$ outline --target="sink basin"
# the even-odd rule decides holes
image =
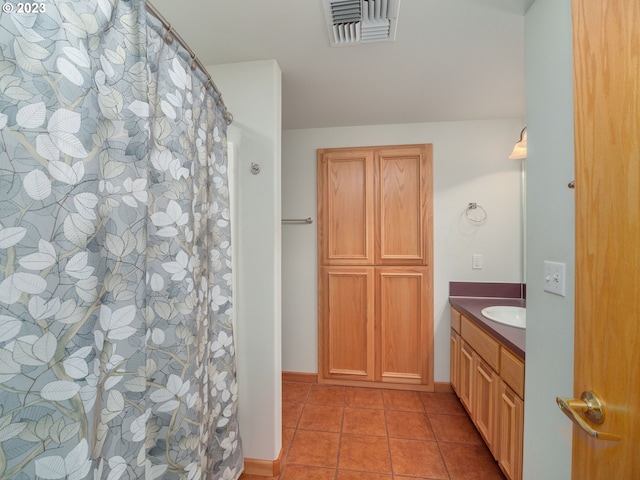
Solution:
[[[490,306],[481,310],[482,315],[491,320],[507,325],[519,328],[526,328],[526,309],[522,307],[512,306]]]

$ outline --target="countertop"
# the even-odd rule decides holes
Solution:
[[[523,329],[502,324],[491,320],[482,315],[481,310],[486,307],[499,305],[502,306],[515,306],[526,307],[526,300],[519,298],[483,297],[449,296],[450,304],[459,311],[466,317],[508,348],[523,360],[525,359],[525,347],[526,329]]]

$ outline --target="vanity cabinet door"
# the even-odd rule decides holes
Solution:
[[[523,440],[524,420],[523,421],[524,402],[504,382],[500,382],[499,411],[499,436],[498,459],[499,465],[509,480],[522,480],[522,475]]]
[[[461,339],[459,373],[459,390],[458,395],[462,404],[468,411],[472,419],[474,418],[473,406],[473,374],[474,352],[471,348],[465,341]]]
[[[461,347],[461,339],[458,333],[452,328],[450,339],[450,382],[453,389],[457,393],[459,389],[460,363]]]
[[[499,391],[500,378],[494,370],[476,354],[474,360],[473,382],[474,386],[474,419],[478,430],[481,434],[490,450],[494,453],[494,458],[497,450],[495,441],[497,418],[497,403]]]

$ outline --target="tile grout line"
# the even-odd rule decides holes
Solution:
[[[286,452],[283,456],[280,471],[276,479],[280,479],[283,471],[286,467],[287,463],[288,455],[298,432],[298,428],[301,420],[303,411],[311,392],[311,384],[308,384],[307,392],[303,399],[300,413],[295,425],[293,428],[293,433],[287,447]]]
[[[431,422],[430,414],[427,410],[423,400],[423,406],[425,410],[425,414],[437,446],[439,455],[446,472],[447,478],[451,480],[451,473],[443,455],[440,444],[441,443],[435,431]],[[422,402],[422,396],[421,399]]]
[[[393,459],[391,450],[390,439],[389,428],[387,418],[387,410],[384,398],[384,392],[381,392],[382,397],[383,401],[383,413],[385,424],[385,429],[387,440],[388,453],[392,479],[396,478],[393,466]]]
[[[437,447],[440,458],[445,470],[447,476],[447,480],[451,480],[451,474],[447,465],[445,461],[444,457],[440,448],[440,442],[437,435],[433,428],[430,418],[430,413],[428,412],[424,401],[422,395],[420,395],[420,399],[423,407],[425,417],[432,434]]]
[[[336,466],[334,476],[334,480],[338,480],[339,470],[340,455],[341,451],[343,434],[344,427],[344,423],[346,400],[346,387],[343,392],[344,394],[342,401],[342,418],[338,440],[338,448],[336,462]]]

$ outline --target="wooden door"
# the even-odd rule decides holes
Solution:
[[[430,319],[431,297],[431,275],[429,267],[377,267],[377,281],[378,343],[380,380],[384,382],[427,385],[429,390],[433,389],[433,370],[429,353],[433,351],[433,336]]]
[[[340,149],[318,150],[318,197],[322,200],[318,202],[318,231],[320,263],[324,265],[352,265],[361,264],[374,265],[374,164],[372,149],[355,148],[353,149]]]
[[[373,267],[322,267],[321,271],[320,310],[320,337],[319,348],[321,352],[321,369],[320,382],[325,379],[358,380],[373,381],[375,372],[374,357],[374,287],[375,287]]]
[[[431,265],[432,211],[432,144],[379,149],[375,152],[377,196],[376,206],[377,234],[376,263],[391,265]]]
[[[578,399],[583,391],[593,391],[605,402],[605,421],[600,425],[587,421],[594,430],[620,436],[620,441],[599,440],[587,435],[579,426],[574,426],[572,476],[573,480],[640,479],[640,255],[640,2],[636,0],[573,0],[573,27],[575,100],[576,228],[576,286],[574,396]]]

